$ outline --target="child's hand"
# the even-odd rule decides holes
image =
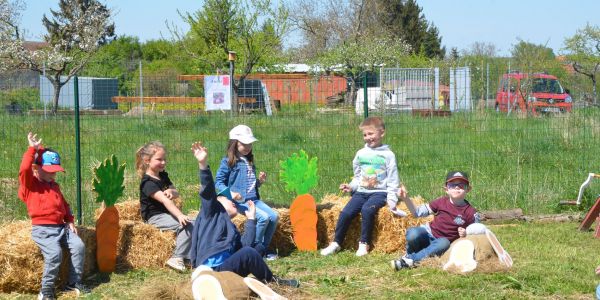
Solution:
[[[458,230],[459,237],[462,238],[466,236],[466,229],[462,227],[459,227]]]
[[[247,201],[248,208],[245,212],[246,217],[251,220],[255,219],[256,209],[254,204],[253,201]]]
[[[169,199],[172,200],[179,197],[179,194],[177,190],[173,188],[170,188],[164,191],[164,195]]]
[[[408,196],[408,192],[406,188],[403,184],[401,184],[397,192],[397,194],[398,198],[402,199],[406,199]]]
[[[267,174],[265,172],[261,171],[259,174],[259,178],[258,176],[259,181],[261,184],[265,182],[266,180]]]
[[[35,148],[33,149],[37,150],[40,148],[42,140],[37,138],[37,134],[32,134],[34,133],[29,132],[27,137],[28,139],[29,146]]]
[[[189,223],[191,222],[191,221],[187,215],[182,214],[178,216],[177,219],[180,225],[184,226]]]
[[[600,275],[600,266],[596,267],[595,271],[596,275]]]
[[[207,165],[207,161],[208,153],[206,147],[202,146],[202,142],[195,142],[194,144],[193,142],[191,149],[195,158],[197,159],[199,164],[202,169],[205,169]]]
[[[339,188],[342,192],[346,192],[347,193],[352,191],[351,187],[350,186],[350,185],[344,183],[339,186]]]
[[[392,212],[394,216],[399,217],[406,217],[409,215],[404,211],[396,208],[392,208],[394,209],[391,209],[391,213]]]
[[[242,200],[242,197],[240,193],[235,192],[231,192],[232,199],[238,201]]]
[[[67,223],[68,229],[72,232],[77,235],[78,234],[77,229],[74,224],[73,222],[69,222],[71,223]]]

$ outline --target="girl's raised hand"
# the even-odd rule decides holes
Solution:
[[[38,150],[41,144],[42,140],[37,138],[37,134],[33,134],[32,132],[29,132],[27,137],[28,141],[30,147],[32,147],[36,150]]]

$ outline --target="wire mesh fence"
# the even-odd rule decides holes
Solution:
[[[229,130],[240,123],[250,126],[258,139],[253,148],[257,169],[267,173],[267,181],[260,189],[264,201],[286,207],[294,197],[279,180],[279,162],[301,149],[318,158],[320,181],[313,193],[318,200],[326,194],[337,193],[339,185],[352,179],[352,158],[364,144],[358,125],[367,116],[382,116],[386,124],[385,141],[396,155],[401,180],[412,195],[423,195],[427,200],[441,195],[445,173],[456,168],[471,174],[473,191],[467,197],[477,207],[484,210],[520,207],[527,213],[547,213],[556,210],[559,201],[576,198],[579,186],[589,172],[600,171],[600,159],[596,153],[600,145],[600,110],[586,104],[587,89],[580,84],[575,74],[553,79],[549,74],[517,73],[506,65],[474,64],[459,66],[438,66],[422,69],[383,68],[365,74],[356,83],[342,76],[302,74],[252,74],[242,80],[236,77],[233,101],[237,109],[207,110],[205,76],[151,72],[139,63],[129,63],[127,74],[116,78],[102,78],[87,69],[79,79],[77,98],[72,80],[62,88],[56,112],[52,112],[54,87],[41,76],[25,76],[19,71],[3,75],[0,93],[2,133],[4,163],[0,165],[0,203],[3,219],[27,218],[26,208],[17,197],[19,163],[27,144],[26,134],[33,131],[42,137],[44,144],[59,151],[66,172],[57,178],[64,195],[74,209],[81,210],[83,224],[93,222],[94,210],[99,207],[91,190],[92,168],[113,153],[126,164],[125,199],[137,200],[139,196],[139,180],[134,169],[135,151],[148,141],[159,140],[166,146],[168,154],[167,170],[183,198],[185,211],[199,209],[197,167],[189,146],[195,141],[202,140],[210,152],[209,162],[215,172],[220,160],[225,154]],[[76,134],[75,98],[79,99],[79,119],[81,186],[81,207],[77,209]],[[554,93],[535,93],[538,78],[561,81],[563,86]],[[586,191],[584,207],[600,189],[600,184]],[[223,101],[220,97],[212,93],[210,101]]]

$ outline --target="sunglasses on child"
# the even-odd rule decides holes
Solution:
[[[449,189],[453,189],[459,187],[457,188],[465,190],[467,189],[469,185],[468,184],[463,182],[458,182],[460,183],[447,183],[447,188]]]

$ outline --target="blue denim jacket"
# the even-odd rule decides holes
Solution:
[[[247,168],[246,163],[239,159],[230,169],[227,162],[227,157],[224,157],[221,161],[215,177],[215,185],[217,193],[229,187],[231,192],[236,192],[241,194],[243,200],[246,200],[247,191],[246,180]],[[260,183],[256,174],[256,165],[254,168],[255,177],[257,178],[256,183],[256,195],[257,199],[260,199],[259,189]]]

